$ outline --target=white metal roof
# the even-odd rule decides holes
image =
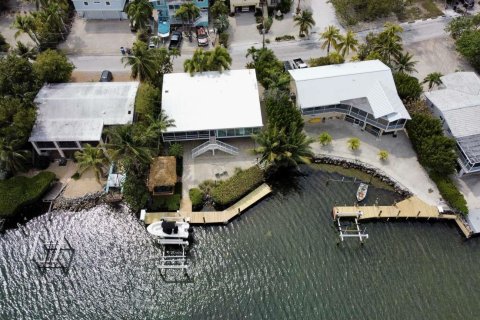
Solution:
[[[90,83],[74,83],[52,84],[45,85],[36,96],[35,101],[37,105],[37,118],[29,141],[89,141],[98,140],[101,129],[105,125],[118,125],[132,123],[133,119],[135,98],[139,82],[92,82]]]
[[[263,126],[256,75],[254,70],[232,70],[221,73],[217,72],[209,72],[199,73],[192,76],[187,73],[179,73],[165,74],[163,79],[162,108],[170,118],[175,120],[175,127],[167,129],[167,132],[176,132],[223,129],[255,127]]]
[[[411,119],[403,104],[398,96],[391,71],[385,64],[378,60],[372,60],[370,61],[354,62],[341,64],[291,70],[289,71],[296,83],[297,93],[297,102],[301,108],[306,108],[338,104],[342,101],[361,98],[367,98],[371,110],[375,118],[386,117],[391,121],[399,119]]]

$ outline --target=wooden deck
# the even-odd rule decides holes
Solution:
[[[168,220],[174,218],[176,219],[189,218],[191,224],[218,224],[222,223],[225,224],[251,206],[272,192],[271,188],[267,184],[263,184],[257,188],[230,207],[223,211],[203,212],[182,211],[176,212],[147,212],[144,220],[146,224],[150,224],[159,221],[163,219]]]
[[[471,236],[471,232],[468,226],[457,215],[440,213],[437,207],[429,205],[419,198],[414,196],[399,202],[392,206],[338,206],[333,208],[332,214],[334,219],[338,216],[347,217],[357,217],[358,215],[359,220],[376,219],[382,219],[401,218],[405,219],[414,218],[439,219],[454,220],[467,238]]]

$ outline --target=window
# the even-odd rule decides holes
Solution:
[[[78,148],[78,146],[76,142],[74,141],[60,141],[62,142],[58,142],[59,147],[62,148]]]
[[[54,143],[52,142],[35,142],[36,146],[40,149],[54,149],[55,147]]]
[[[88,2],[84,1],[84,5],[87,6],[88,6]]]
[[[108,1],[106,1],[106,5],[109,6],[110,6],[110,2]]]

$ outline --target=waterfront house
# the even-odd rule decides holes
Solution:
[[[200,16],[196,20],[192,22],[192,26],[195,27],[199,26],[208,27],[208,0],[195,0],[191,1],[185,0],[150,0],[153,6],[157,10],[158,16],[158,36],[164,38],[170,36],[170,31],[172,27],[174,28],[182,26],[188,22],[176,17],[175,15],[177,11],[183,3],[189,2],[193,2],[200,10]]]
[[[378,60],[372,60],[308,68],[288,70],[294,80],[293,87],[295,100],[303,115],[305,121],[312,123],[336,118],[345,120],[375,135],[392,134],[404,129],[406,122],[410,117],[398,94],[390,68]]]
[[[139,86],[139,82],[90,82],[88,83],[72,83],[50,84],[44,85],[37,95],[34,101],[37,106],[37,117],[29,140],[38,154],[47,154],[54,158],[59,157],[72,157],[75,150],[81,150],[83,145],[88,143],[94,146],[103,143],[102,134],[104,126],[129,124],[133,122],[135,97]]]
[[[170,195],[174,193],[175,185],[177,181],[176,168],[176,158],[172,156],[167,156],[165,157],[158,157],[154,158],[150,166],[149,177],[148,176],[147,186],[149,190],[154,196],[161,195]]]
[[[427,103],[432,109],[433,113],[439,117],[443,124],[446,134],[456,140],[459,166],[460,166],[459,174],[461,175],[480,172],[480,77],[473,72],[457,72],[441,77],[443,85],[439,90],[431,91],[425,93]]]
[[[75,9],[80,16],[86,19],[127,19],[127,16],[124,10],[127,0],[72,0],[74,5]]]
[[[230,0],[230,10],[232,13],[235,12],[246,12],[253,11],[257,8],[261,8],[262,6],[262,2],[266,2],[267,6],[271,7],[275,7],[279,4],[281,0]]]
[[[192,76],[187,73],[173,73],[164,75],[162,93],[162,108],[169,117],[175,120],[175,127],[168,128],[163,134],[163,140],[167,142],[194,140],[208,140],[204,146],[192,151],[192,156],[194,157],[208,150],[219,150],[236,155],[235,148],[220,140],[225,140],[231,138],[250,137],[261,129],[263,124],[255,69],[246,70],[231,70],[223,72],[209,72],[197,73]]]

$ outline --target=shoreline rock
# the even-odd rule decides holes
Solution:
[[[66,198],[61,196],[55,200],[53,205],[52,210],[62,210],[75,211],[75,212],[84,210],[88,210],[93,208],[98,205],[106,203],[105,202],[103,197],[104,193],[102,192],[97,192],[95,193],[91,193],[79,198]]]
[[[357,160],[350,160],[341,158],[337,158],[326,156],[316,156],[313,162],[316,163],[326,164],[338,166],[347,169],[355,169],[363,172],[385,183],[393,188],[394,192],[406,198],[414,195],[409,190],[402,186],[396,181],[391,178],[379,169]]]

